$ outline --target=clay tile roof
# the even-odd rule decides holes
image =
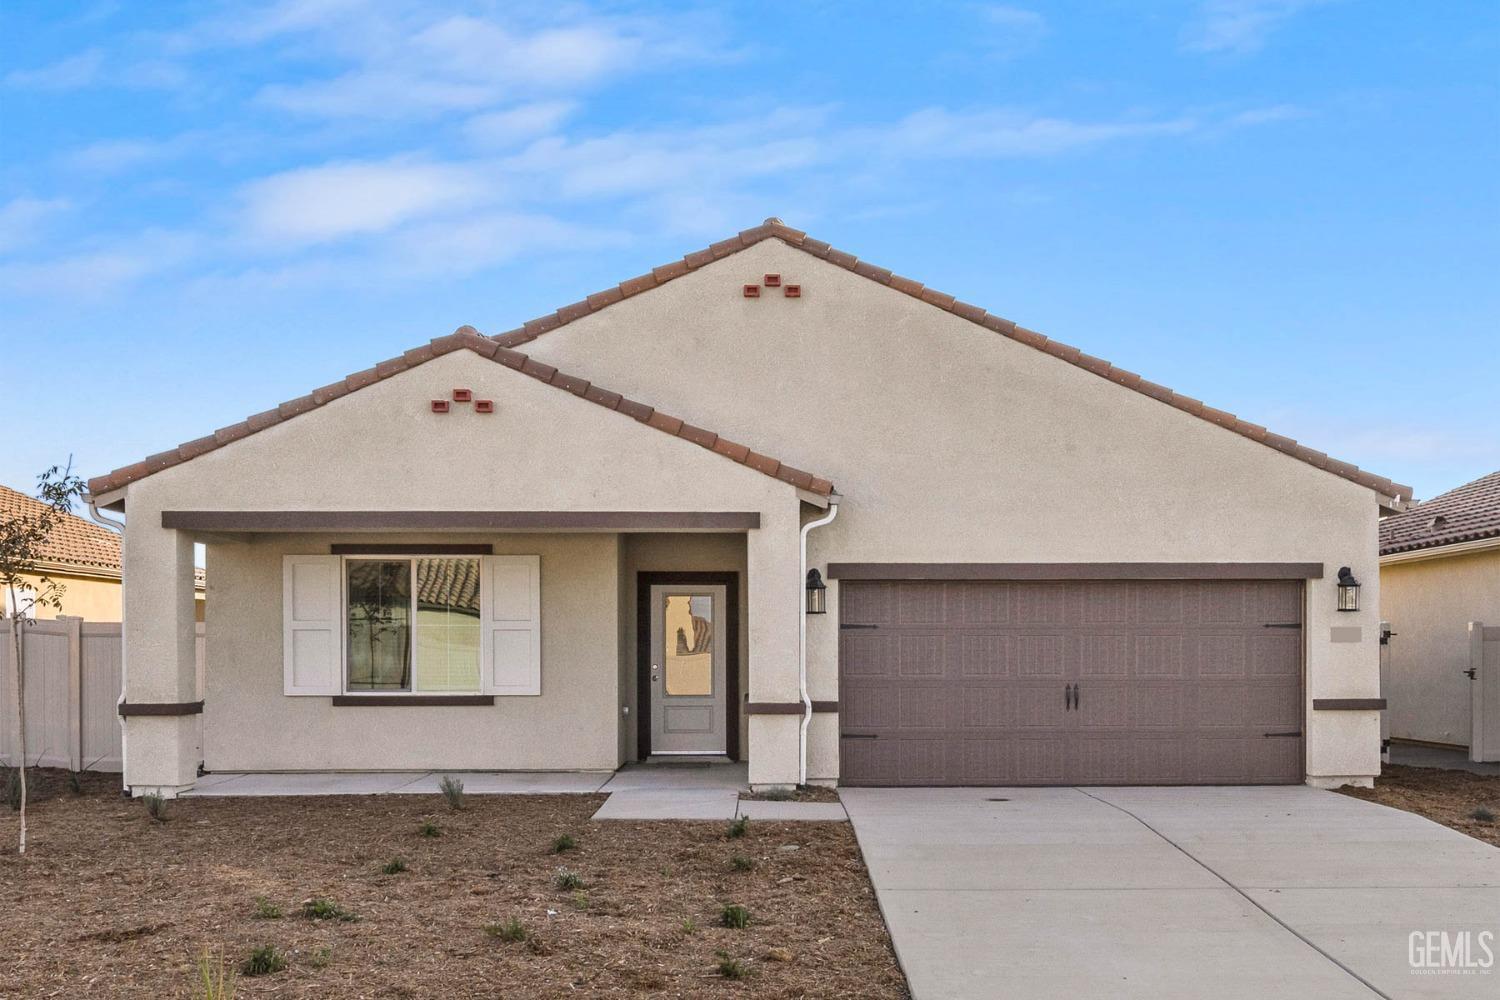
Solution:
[[[1311,465],[1374,490],[1382,496],[1399,501],[1411,500],[1412,488],[1331,458],[1288,438],[1268,434],[1266,429],[1132,374],[1116,371],[1108,362],[1082,353],[1078,348],[1062,344],[923,285],[835,249],[773,218],[754,228],[601,292],[495,337],[502,346],[515,349],[574,320],[661,285],[764,240],[774,238],[787,245],[915,298],[1038,350],[1289,455]]]
[[[54,530],[44,550],[45,561],[58,567],[85,570],[105,570],[111,575],[118,575],[121,569],[120,540],[116,533],[69,513]],[[6,518],[35,516],[46,510],[46,505],[33,497],[0,485],[0,517]]]
[[[830,481],[756,453],[713,432],[566,373],[489,339],[466,325],[450,335],[432,340],[429,344],[348,377],[345,381],[350,392],[394,375],[424,361],[459,350],[471,350],[485,358],[558,389],[720,455],[800,489],[826,497],[836,492]],[[200,438],[88,481],[88,490],[95,495],[105,494],[275,424],[326,405],[341,394],[320,390],[294,401],[295,406],[274,408],[218,431],[210,438]],[[114,558],[118,567],[118,544]]]
[[[1383,519],[1379,525],[1380,555],[1412,551],[1500,537],[1500,470],[1414,506],[1404,513]]]

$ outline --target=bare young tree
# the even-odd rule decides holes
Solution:
[[[0,516],[0,584],[7,598],[4,617],[10,621],[15,702],[18,714],[19,759],[17,766],[20,789],[20,819],[19,854],[26,852],[27,822],[26,743],[24,629],[35,620],[34,613],[39,606],[61,610],[65,585],[48,577],[42,568],[46,546],[53,532],[71,511],[74,501],[84,494],[83,481],[71,473],[71,459],[66,467],[51,467],[39,477],[37,495],[43,507],[35,512]]]

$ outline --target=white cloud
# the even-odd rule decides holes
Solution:
[[[1199,125],[1191,118],[1111,122],[1085,122],[1029,114],[1012,110],[987,110],[959,113],[942,108],[929,108],[910,114],[874,137],[874,144],[884,152],[909,157],[1044,157],[1121,140],[1181,135],[1194,131]]]
[[[22,295],[96,299],[174,266],[189,258],[199,239],[188,233],[159,230],[147,230],[128,239],[44,261],[11,263],[0,266],[0,287]]]
[[[61,160],[65,166],[74,169],[100,173],[111,173],[168,158],[181,148],[180,142],[143,139],[109,139],[95,142],[62,155]]]
[[[71,204],[66,198],[42,199],[26,197],[18,197],[0,207],[0,252],[7,252],[36,241],[46,220],[71,208]]]
[[[1048,33],[1048,25],[1044,16],[1038,12],[1010,5],[994,4],[980,7],[978,12],[984,27],[979,40],[992,57],[1011,58],[1034,49]]]
[[[300,245],[328,242],[355,235],[379,233],[432,214],[470,207],[489,198],[490,189],[472,168],[451,165],[397,161],[334,163],[292,170],[254,182],[241,189],[247,230],[261,242]]]
[[[553,131],[578,109],[577,102],[561,100],[529,103],[505,110],[478,115],[468,120],[464,126],[465,134],[473,141],[484,146],[499,146]]]
[[[1274,30],[1284,22],[1305,10],[1329,0],[1204,0],[1195,18],[1182,32],[1182,45],[1186,50],[1205,53],[1222,52],[1246,53],[1258,50]]]
[[[97,79],[104,65],[104,53],[97,48],[89,49],[46,66],[28,70],[13,70],[4,77],[5,84],[15,87],[40,90],[61,91],[78,89],[89,85]]]
[[[1283,104],[1260,108],[1253,108],[1234,114],[1227,119],[1226,125],[1230,127],[1255,126],[1304,119],[1312,116],[1312,112],[1306,108],[1289,104]]]

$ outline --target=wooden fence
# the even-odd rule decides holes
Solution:
[[[1469,626],[1470,644],[1470,675],[1472,724],[1470,746],[1470,760],[1477,762],[1489,762],[1500,761],[1500,626],[1487,626],[1480,622],[1471,622]]]
[[[27,721],[26,764],[36,766],[117,772],[122,769],[121,732],[116,708],[121,690],[121,623],[90,623],[70,616],[52,620],[39,620],[23,627],[26,682],[25,701]],[[12,767],[19,762],[19,717],[14,695],[11,622],[0,622],[0,749],[0,762]],[[197,624],[198,684],[202,691],[204,660],[204,625]],[[201,715],[198,742],[201,760]]]

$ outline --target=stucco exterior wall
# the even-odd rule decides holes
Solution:
[[[76,616],[90,622],[117,622],[121,620],[122,590],[120,581],[72,575],[60,572],[48,572],[48,578],[65,586],[61,609],[38,605],[32,611],[32,617],[39,619],[54,619],[60,615]],[[39,579],[34,577],[21,577],[32,590],[39,590]]]
[[[487,707],[334,707],[328,697],[283,697],[281,585],[283,554],[328,553],[329,543],[368,541],[368,536],[272,535],[250,543],[210,545],[209,557],[215,569],[215,590],[206,621],[205,766],[208,771],[271,770],[548,769],[612,769],[618,765],[616,635],[618,613],[616,579],[618,536],[611,534],[403,535],[403,542],[480,542],[493,544],[495,554],[536,554],[541,557],[542,695],[498,698]]]
[[[1470,667],[1470,621],[1500,626],[1500,549],[1470,554],[1384,564],[1381,568],[1381,617],[1390,623],[1394,635],[1390,642],[1389,717],[1391,737],[1468,747],[1471,737],[1471,682],[1462,672]]]
[[[1373,712],[1312,712],[1312,698],[1376,697],[1378,690],[1377,502],[1373,492],[770,239],[662,286],[570,323],[521,348],[539,359],[676,413],[833,480],[846,499],[837,522],[812,534],[810,561],[938,562],[1271,561],[1322,562],[1328,575],[1309,584],[1306,620],[1307,772],[1318,784],[1379,773],[1378,715]],[[815,700],[837,695],[837,583],[833,583],[828,617],[809,623],[809,667]],[[827,780],[837,771],[837,718],[819,715],[813,723],[810,774]],[[1365,584],[1363,612],[1335,613],[1334,573],[1349,564]],[[771,271],[802,285],[801,298],[742,298],[740,287]],[[1332,627],[1359,627],[1358,640],[1333,642]],[[793,699],[794,688],[752,698]],[[1211,398],[1213,386],[1182,386]],[[760,723],[768,732],[785,719]],[[668,357],[670,366],[642,361]]]
[[[762,515],[752,548],[780,565],[748,558],[747,619],[762,629],[747,642],[768,681],[796,677],[796,524],[800,502],[791,486],[475,355],[459,350],[126,487],[126,699],[132,702],[189,702],[196,697],[192,657],[192,538],[160,526],[163,510],[358,510],[749,511]],[[545,723],[526,730],[538,737],[522,752],[494,743],[465,747],[463,737],[488,724],[476,709],[443,709],[440,717],[417,709],[319,709],[280,694],[280,556],[293,542],[214,543],[209,554],[207,698],[226,702],[204,710],[209,767],[429,767],[443,748],[454,751],[440,766],[529,767],[606,767],[618,762],[620,639],[617,607],[622,563],[616,539],[505,535],[506,550],[543,552],[543,685],[542,699],[500,699],[531,704]],[[180,791],[194,780],[193,718],[136,717],[126,727],[126,782],[135,790]],[[496,414],[480,415],[460,405],[447,415],[431,414],[428,400],[447,397],[459,386],[496,401]],[[262,743],[290,719],[287,747],[246,746]],[[519,727],[521,710],[497,704],[493,719]],[[548,698],[549,671],[557,669],[560,699]],[[571,617],[579,618],[577,635],[563,633]]]

